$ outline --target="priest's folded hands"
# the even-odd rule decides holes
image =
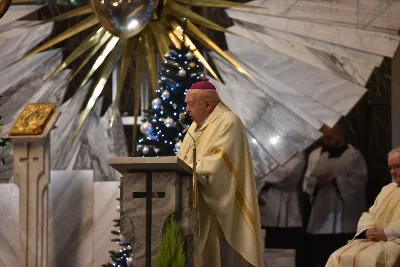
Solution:
[[[367,212],[363,213],[358,223],[356,235],[348,244],[337,250],[331,255],[325,267],[374,267],[378,266],[393,267],[400,267],[400,167],[400,147],[392,150],[388,156],[388,160],[389,170],[393,178],[394,182],[382,188],[374,203]]]
[[[368,240],[376,242],[383,241],[388,241],[387,237],[384,230],[385,229],[379,228],[374,227],[365,231],[365,235]]]

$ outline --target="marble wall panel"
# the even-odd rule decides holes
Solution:
[[[0,34],[1,34],[11,29],[19,27],[33,26],[34,25],[38,22],[36,21],[31,21],[21,20],[17,20],[8,23],[2,24],[0,24]]]
[[[32,26],[33,23],[38,23],[38,21],[31,22],[26,22],[22,24],[7,30],[0,33],[0,71],[19,59],[23,56],[33,48],[45,39],[52,33],[53,27],[53,23],[48,23],[36,26]],[[18,23],[12,22],[9,24],[16,24]]]
[[[393,57],[400,40],[400,36],[385,33],[375,32],[341,26],[302,20],[285,18],[284,17],[268,16],[265,15],[245,12],[229,9],[227,11],[230,18],[246,21],[293,34],[301,35],[327,42],[384,56]]]
[[[47,74],[51,71],[55,69],[62,59],[62,52],[59,48],[54,50],[51,50],[34,55],[16,63],[4,69],[0,73],[0,93],[3,97],[2,101],[6,102],[11,95],[13,95],[17,91],[23,89],[23,86],[34,80],[39,77],[42,77]]]
[[[105,181],[103,182],[94,182],[94,199],[93,232],[93,261],[92,266],[94,267],[101,266],[111,261],[108,251],[117,251],[119,248],[119,244],[110,241],[116,237],[110,232],[113,230],[115,231],[120,229],[114,227],[114,220],[119,218],[119,213],[116,209],[120,202],[116,199],[120,197],[119,181]]]
[[[48,251],[49,255],[48,262],[50,266],[59,266],[92,267],[93,247],[93,214],[94,204],[93,171],[87,170],[85,171],[51,171],[51,181],[49,185],[49,230]]]
[[[382,12],[379,12],[377,17],[373,19],[371,23],[365,29],[372,30],[380,31],[384,32],[387,30],[387,31],[393,34],[398,34],[398,33],[400,26],[400,2],[398,1],[390,1],[390,5]],[[380,1],[381,3],[384,1]]]
[[[399,17],[400,13],[398,1],[361,1],[355,2],[350,0],[332,1],[315,1],[281,0],[256,0],[248,3],[250,5],[263,6],[268,8],[253,10],[246,10],[249,12],[253,12],[261,14],[291,18],[343,26],[396,34],[400,26],[400,21]],[[234,8],[238,10],[244,10],[244,8]]]
[[[17,20],[31,13],[32,13],[42,7],[44,6],[42,5],[12,5],[7,12],[1,19],[0,21],[0,25],[9,23]]]
[[[230,50],[254,69],[261,69],[266,73],[290,87],[308,96],[333,110],[339,114],[346,115],[366,92],[366,89],[350,82],[337,77],[325,71],[311,66],[293,58],[288,57],[269,48],[255,43],[240,37],[234,36],[230,34],[226,34],[228,45]],[[252,49],[242,49],[251,45]]]
[[[262,26],[258,24],[242,20],[234,19],[234,24],[256,32],[257,32],[294,43],[300,44],[317,50],[331,54],[335,56],[339,56],[362,62],[363,63],[369,65],[379,66],[384,58],[385,57],[374,54],[330,43],[311,38],[305,36],[297,35]]]
[[[233,32],[249,39],[259,44],[264,45],[272,49],[288,56],[302,61],[313,66],[329,72],[341,78],[355,83],[364,87],[375,67],[373,64],[367,64],[338,55],[334,55],[329,53],[318,50],[296,43],[250,30],[236,25],[228,29]]]
[[[240,59],[236,54],[228,53],[231,57],[238,60],[242,65],[250,74],[253,78],[252,82],[278,102],[283,105],[316,129],[320,129],[325,124],[329,126],[335,125],[342,116],[338,113],[308,96],[287,85],[283,82],[268,74],[261,68],[256,68],[256,65],[252,66],[252,64],[244,60],[243,56],[239,55]]]
[[[270,172],[279,165],[263,146],[262,147],[250,132],[246,130],[246,134],[247,136],[250,149],[252,156],[253,165],[255,178],[256,180],[257,192],[261,191],[263,184],[258,182]]]
[[[108,163],[108,159],[113,157],[126,156],[127,154],[127,148],[125,138],[120,138],[124,136],[122,125],[119,114],[116,118],[119,122],[114,124],[114,125],[110,130],[109,123],[109,119],[111,115],[111,109],[108,110],[104,116],[100,118],[100,111],[101,105],[99,101],[98,104],[99,109],[95,112],[92,112],[93,116],[88,120],[84,134],[82,137],[81,144],[78,154],[73,167],[75,170],[86,169],[93,169],[95,174],[95,181],[119,180],[119,175]],[[114,137],[119,137],[120,139],[113,141]]]
[[[105,153],[107,158],[118,157],[124,157],[128,156],[127,145],[122,122],[121,116],[117,108],[115,119],[114,118],[113,124],[110,128],[110,123],[112,115],[112,105],[107,110],[105,114],[101,117],[99,125],[103,128],[104,138],[104,142],[106,149]]]
[[[13,266],[17,266],[20,253],[19,219],[19,189],[17,185],[12,183],[8,183],[6,184],[0,184],[0,266],[4,267]]]
[[[215,81],[211,81],[218,87],[218,93],[222,101],[236,114],[240,117],[248,132],[250,132],[257,141],[273,158],[273,160],[279,162],[279,164],[283,164],[297,152],[296,147],[290,143],[287,139],[283,137],[279,138],[280,134],[276,129],[272,122],[266,122],[262,120],[260,111],[267,112],[264,108],[266,100],[263,98],[262,94],[256,95],[254,93],[258,93],[254,88],[241,84],[236,80],[232,80],[232,83],[225,83],[225,85],[219,83]],[[247,89],[248,93],[235,92],[239,86]],[[270,142],[270,140],[275,140],[275,139],[281,142]],[[221,73],[223,79],[228,78]]]
[[[222,76],[226,86],[218,85],[218,92],[224,102],[236,112],[243,121],[248,131],[252,133],[257,140],[278,162],[282,163],[287,161],[297,151],[302,151],[308,147],[320,137],[320,133],[313,127],[279,103],[274,100],[262,90],[256,86],[248,79],[240,75],[232,68],[220,59],[213,57],[214,61]]]
[[[61,114],[54,128],[51,132],[51,157],[50,157],[52,170],[66,170],[68,166],[73,158],[76,151],[79,145],[80,141],[76,141],[69,152],[65,151],[65,147],[66,147],[71,137],[76,126],[76,119],[79,114],[89,88],[92,83],[90,82],[83,87],[78,89],[76,93],[61,106],[59,110]]]

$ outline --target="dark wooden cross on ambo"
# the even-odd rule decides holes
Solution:
[[[152,250],[151,243],[151,238],[152,232],[151,234],[152,224],[152,199],[155,198],[165,198],[165,192],[152,192],[152,172],[146,172],[146,192],[133,192],[133,198],[145,198],[146,200],[146,255],[146,267],[151,267],[151,254]]]

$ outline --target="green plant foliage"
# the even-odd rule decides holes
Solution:
[[[184,251],[184,246],[183,248],[184,243],[182,233],[180,228],[176,221],[174,214],[170,219],[167,225],[165,233],[163,235],[161,245],[158,252],[156,260],[156,267],[186,267],[186,257]]]

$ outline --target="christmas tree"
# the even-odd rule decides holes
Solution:
[[[178,120],[180,113],[185,113],[186,105],[184,101],[186,93],[192,84],[202,80],[206,80],[203,67],[199,60],[195,58],[192,52],[182,44],[181,48],[173,48],[170,52],[165,55],[165,60],[162,66],[162,72],[160,73],[159,88],[156,92],[156,97],[152,102],[152,109],[144,110],[145,116],[140,128],[141,133],[137,146],[137,150],[140,156],[168,156],[175,155],[179,149],[187,127],[192,121],[188,115],[182,122],[185,126],[183,127]]]
[[[114,221],[114,225],[118,230],[111,231],[112,234],[116,237],[110,241],[120,244],[119,245],[119,250],[117,251],[109,251],[111,259],[112,259],[112,264],[108,263],[109,264],[103,264],[102,267],[133,267],[132,247],[131,246],[129,242],[122,236],[119,229],[120,229],[120,219],[115,219]],[[116,211],[120,212],[120,206],[118,206]],[[116,200],[120,201],[120,198]]]

